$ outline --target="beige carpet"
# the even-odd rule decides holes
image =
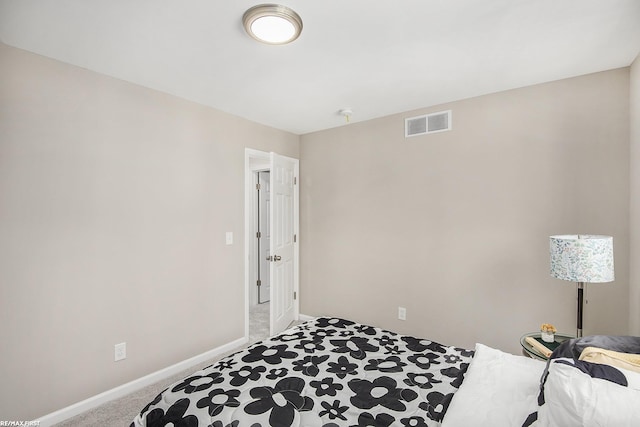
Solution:
[[[184,371],[164,380],[151,385],[131,394],[104,404],[98,407],[56,425],[55,427],[95,426],[106,427],[118,426],[127,427],[144,406],[151,401],[162,391],[173,383],[185,377],[191,373],[215,363],[219,359],[237,351],[246,346],[242,346],[192,368]],[[249,344],[265,339],[269,336],[269,302],[252,308],[250,313]]]

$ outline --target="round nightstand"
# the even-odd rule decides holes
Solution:
[[[530,344],[526,342],[526,337],[532,337],[537,339],[541,339],[541,332],[534,332],[532,333],[528,333],[522,336],[520,340],[523,355],[536,359],[545,361],[549,359],[530,345]],[[571,339],[576,337],[571,335],[559,333],[556,333],[554,339],[555,337],[555,343],[559,344],[567,340]]]

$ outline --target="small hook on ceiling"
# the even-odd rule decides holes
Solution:
[[[353,112],[351,108],[344,108],[340,110],[337,112],[341,115],[345,117],[346,123],[349,123],[350,121],[350,117],[352,116]]]

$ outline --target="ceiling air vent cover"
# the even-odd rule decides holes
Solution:
[[[405,119],[405,137],[409,137],[447,131],[451,130],[451,110],[439,112],[421,116],[413,117]]]

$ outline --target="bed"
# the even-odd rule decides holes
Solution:
[[[564,382],[567,368],[579,371],[574,366],[555,364],[561,360],[575,360],[562,357],[550,364],[520,356],[515,356],[478,344],[472,349],[463,349],[397,333],[343,319],[322,317],[302,324],[264,341],[252,345],[170,386],[144,407],[132,423],[131,427],[183,426],[194,427],[261,427],[316,426],[320,427],[357,426],[430,426],[457,427],[474,425],[544,427],[552,425],[587,425],[566,423],[554,424],[559,411],[553,402],[565,402],[557,395]],[[621,411],[626,418],[607,418],[612,422],[635,420],[635,424],[602,424],[607,425],[640,425],[640,378],[637,384],[630,380],[624,385],[610,383],[616,388],[616,402],[632,402]],[[545,386],[547,395],[553,390],[555,398],[545,400]],[[633,371],[622,370],[624,376],[633,377]],[[631,392],[628,400],[621,398]],[[577,404],[576,411],[585,407]]]

